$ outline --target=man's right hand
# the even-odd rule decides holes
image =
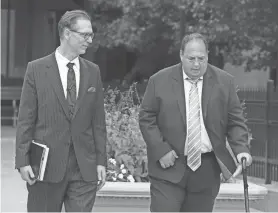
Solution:
[[[175,151],[173,150],[169,152],[162,157],[159,161],[161,165],[162,168],[167,168],[174,165],[176,157],[177,159],[178,157]]]
[[[20,174],[21,174],[21,178],[27,182],[31,185],[32,185],[37,181],[33,178],[35,178],[35,176],[32,169],[30,165],[26,165],[28,166],[21,167],[19,170]]]

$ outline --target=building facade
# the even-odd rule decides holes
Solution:
[[[28,61],[30,61],[46,55],[54,51],[59,43],[57,28],[57,22],[63,13],[68,10],[81,8],[84,7],[84,2],[71,0],[2,0],[1,3],[1,72],[2,82],[4,85],[12,82],[16,84],[17,80],[23,79]]]

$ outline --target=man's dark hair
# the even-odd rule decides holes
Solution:
[[[64,32],[65,28],[72,29],[74,29],[74,25],[75,25],[78,19],[83,19],[91,21],[91,18],[87,12],[82,10],[71,10],[73,11],[68,11],[63,15],[58,23],[58,28],[59,36],[62,37]]]
[[[193,40],[202,40],[204,43],[206,47],[207,52],[208,50],[208,43],[206,37],[198,33],[193,33],[185,36],[184,37],[181,43],[180,51],[183,55],[185,48],[185,47],[187,44],[188,43]]]

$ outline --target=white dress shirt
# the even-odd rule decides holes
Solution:
[[[212,151],[212,147],[211,142],[207,133],[204,123],[202,109],[202,95],[203,81],[203,77],[200,77],[201,81],[200,79],[197,83],[199,97],[200,109],[200,113],[201,121],[200,119],[201,125],[201,141],[202,145],[201,148],[201,152],[204,153]],[[186,109],[186,113],[187,119],[189,116],[189,93],[192,84],[187,80],[188,76],[183,72],[184,85],[185,99]],[[185,143],[185,147],[184,154],[187,155],[188,143],[188,128],[187,130],[187,135]],[[188,125],[188,119],[187,121],[187,127]]]
[[[74,63],[73,69],[74,69],[76,81],[76,97],[77,99],[79,90],[80,74],[80,67],[79,58],[77,57],[71,61],[70,61],[62,55],[59,52],[56,48],[55,55],[58,66],[60,76],[62,85],[63,87],[65,98],[67,98],[67,76],[69,68],[68,69],[67,65],[69,62]]]

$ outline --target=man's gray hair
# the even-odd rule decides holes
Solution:
[[[82,19],[89,20],[91,23],[91,18],[87,12],[83,10],[71,10],[73,11],[68,11],[63,15],[58,23],[58,31],[60,38],[63,36],[63,31],[64,33],[65,28],[72,29],[73,29],[78,19]]]
[[[187,44],[188,43],[193,40],[202,40],[204,43],[206,47],[207,53],[208,51],[208,43],[206,37],[198,33],[194,33],[184,36],[183,41],[182,39],[180,50],[181,54],[183,54],[185,49],[185,47]]]

